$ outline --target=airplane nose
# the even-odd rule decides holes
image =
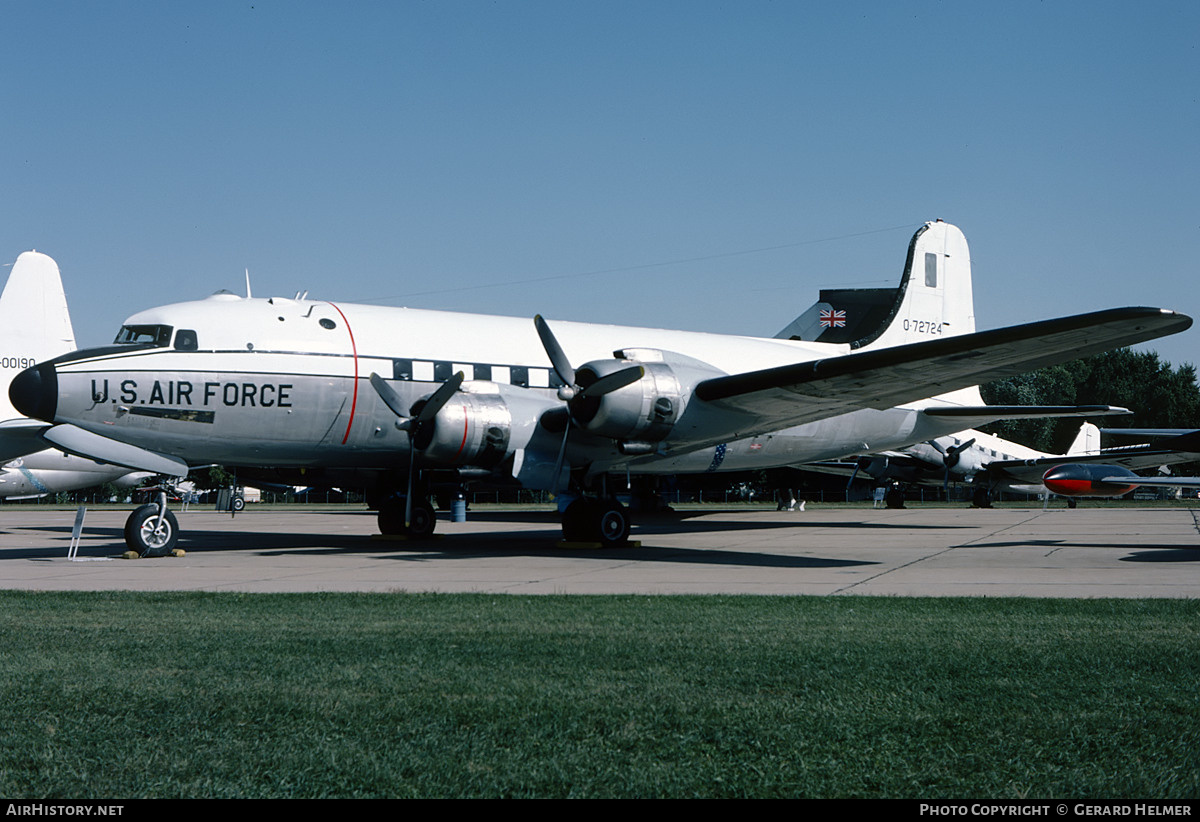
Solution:
[[[26,369],[15,376],[10,384],[9,397],[15,409],[24,416],[51,422],[55,420],[58,395],[57,372],[51,363],[43,363],[36,366]]]

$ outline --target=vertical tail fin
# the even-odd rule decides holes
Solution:
[[[910,243],[903,276],[890,312],[873,333],[852,343],[852,347],[860,349],[874,349],[975,332],[975,321],[969,248],[965,236],[957,227],[939,220],[927,223],[917,231]]]
[[[13,265],[0,298],[0,346],[3,356],[0,366],[0,420],[20,417],[8,400],[8,386],[14,376],[25,368],[76,349],[75,339],[58,266],[52,258],[33,250],[21,254]]]
[[[973,333],[975,328],[969,249],[963,233],[956,227],[940,220],[923,225],[911,239],[900,285],[896,288],[846,289],[822,289],[817,302],[776,335],[777,338],[847,344],[856,349],[881,348],[945,336]]]
[[[1100,431],[1096,425],[1085,422],[1080,428],[1078,433],[1067,452],[1067,456],[1076,456],[1097,453],[1101,450],[1100,437]]]

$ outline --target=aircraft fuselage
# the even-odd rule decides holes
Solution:
[[[103,436],[180,458],[191,465],[348,467],[385,469],[405,464],[410,440],[368,381],[373,372],[386,379],[407,406],[427,396],[458,371],[466,380],[445,411],[450,422],[438,429],[442,439],[423,454],[431,464],[492,466],[523,451],[554,455],[563,437],[541,418],[564,405],[557,393],[560,384],[529,319],[284,299],[250,299],[218,294],[206,300],[159,307],[130,317],[121,331],[124,344],[75,352],[34,369],[42,381],[35,389],[25,380],[25,405],[49,422],[68,423]],[[623,454],[612,439],[573,432],[568,445],[573,464],[590,462],[596,471],[630,468],[640,473],[668,473],[785,465],[895,447],[948,432],[954,423],[938,424],[918,413],[919,405],[884,410],[864,409],[772,433],[748,428],[729,436],[727,414],[719,434],[702,407],[687,408],[690,384],[683,384],[669,435],[653,442],[653,453]],[[642,359],[661,356],[674,364],[673,379],[693,384],[703,378],[845,354],[848,346],[556,321],[554,329],[571,361],[611,360],[615,351],[637,351]],[[487,447],[471,440],[482,426],[505,435]],[[528,472],[521,479],[533,488],[548,484],[547,479]]]

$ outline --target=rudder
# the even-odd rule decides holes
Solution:
[[[1101,449],[1099,428],[1094,424],[1085,422],[1080,428],[1076,437],[1067,451],[1067,456],[1077,456],[1098,453]]]

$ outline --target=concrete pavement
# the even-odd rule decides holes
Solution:
[[[632,536],[641,546],[607,550],[560,547],[558,519],[552,511],[477,509],[462,524],[441,519],[435,539],[412,543],[375,537],[374,514],[351,506],[331,512],[297,507],[250,507],[236,517],[201,508],[179,513],[183,557],[125,560],[122,530],[128,510],[89,510],[76,561],[66,559],[76,511],[33,506],[0,507],[0,589],[289,592],[334,591],[486,592],[528,594],[714,594],[1101,597],[1200,597],[1200,508],[1002,508],[991,510],[921,507],[893,511],[843,506],[810,506],[806,512],[717,508],[640,518]]]

